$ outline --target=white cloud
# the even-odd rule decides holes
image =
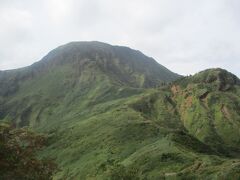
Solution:
[[[38,60],[53,48],[70,41],[95,40],[107,42],[112,44],[125,45],[142,51],[147,55],[154,57],[160,63],[174,71],[183,74],[190,74],[206,68],[215,67],[219,67],[226,68],[239,76],[240,38],[239,32],[240,28],[240,12],[239,14],[240,2],[237,0],[204,0],[200,1],[186,0],[120,0],[47,0],[37,1],[31,0],[13,1],[2,0],[0,3],[0,69],[4,69],[15,68],[28,65]]]

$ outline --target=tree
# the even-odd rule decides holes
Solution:
[[[37,158],[36,153],[39,150],[46,144],[46,137],[42,135],[39,135],[33,132],[26,129],[22,128],[17,129],[12,126],[5,124],[0,124],[0,179],[4,179],[13,180],[17,179],[18,180],[24,179],[25,180],[45,180],[52,179],[53,174],[57,171],[57,166],[52,159],[41,159]]]

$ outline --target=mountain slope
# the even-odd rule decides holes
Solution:
[[[51,52],[39,62],[29,67],[17,70],[0,72],[0,83],[5,85],[0,87],[0,120],[14,122],[19,126],[29,126],[38,131],[48,134],[49,138],[48,147],[38,155],[43,157],[48,156],[55,158],[61,169],[55,176],[55,179],[169,179],[236,179],[240,178],[239,122],[240,86],[238,77],[222,69],[212,69],[204,71],[190,77],[185,77],[177,80],[180,76],[171,72],[139,52],[125,47],[111,46],[107,44],[96,42],[75,42],[59,47]],[[164,85],[170,81],[170,85]]]
[[[216,106],[223,101],[220,99],[215,101],[215,106],[211,105],[208,109],[203,112],[197,110],[193,112],[199,115],[195,117],[187,110],[195,106],[201,106],[197,100],[189,107],[185,107],[188,97],[183,93],[196,94],[202,91],[199,87],[195,89],[189,89],[185,91],[184,81],[190,82],[186,86],[196,86],[195,81],[199,76],[198,74],[190,78],[185,78],[175,82],[171,86],[163,87],[159,89],[149,89],[137,95],[121,99],[106,102],[95,106],[91,111],[91,115],[87,112],[78,117],[78,123],[74,122],[69,122],[63,126],[51,131],[53,135],[51,144],[43,154],[53,156],[58,154],[56,157],[58,161],[66,169],[60,173],[55,178],[65,176],[72,178],[89,179],[106,179],[108,176],[111,179],[162,179],[167,178],[190,179],[235,179],[239,178],[240,172],[240,158],[239,144],[228,144],[238,139],[238,134],[229,135],[229,133],[222,132],[221,139],[231,139],[219,145],[219,135],[208,131],[209,122],[205,121],[205,114],[209,114]],[[226,92],[233,95],[240,90],[238,83],[229,83],[233,85],[227,90],[218,92],[218,96],[224,98]],[[216,126],[221,126],[221,123],[225,123],[226,128],[229,123],[227,119],[222,119],[217,116],[206,120],[215,121]],[[207,83],[201,80],[197,82],[204,88],[209,87],[214,89],[208,94],[215,93],[215,82]],[[184,121],[190,121],[188,123],[202,127],[200,135],[194,131],[195,126],[190,126]],[[236,123],[235,129],[239,129],[238,120],[237,116],[230,120]],[[225,70],[209,70],[214,74],[225,72]],[[205,76],[209,71],[204,71],[200,76]],[[224,77],[235,77],[228,73]],[[236,113],[239,111],[233,108],[231,111]],[[180,87],[177,92],[175,90],[177,85]],[[220,110],[215,110],[219,113],[225,114]],[[185,117],[186,113],[193,118]],[[59,149],[65,149],[61,152]],[[205,136],[209,138],[201,138]]]
[[[180,76],[171,72],[164,67],[160,65],[154,60],[144,55],[138,51],[125,47],[112,46],[104,43],[96,42],[74,42],[59,47],[52,51],[40,61],[28,67],[16,70],[8,71],[4,71],[0,73],[0,102],[1,106],[0,113],[0,118],[14,120],[18,125],[22,126],[29,125],[38,127],[45,124],[45,120],[52,117],[51,113],[55,113],[57,117],[60,115],[59,111],[63,112],[68,108],[74,109],[78,112],[80,107],[85,107],[92,103],[96,103],[112,99],[131,95],[143,91],[139,88],[160,86],[162,83],[166,83],[176,79]],[[60,108],[62,110],[55,110]]]

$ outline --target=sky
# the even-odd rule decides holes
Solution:
[[[39,60],[54,48],[72,41],[100,41],[115,45],[127,46],[141,51],[148,56],[152,57],[160,63],[175,72],[184,75],[193,74],[204,69],[218,67],[226,69],[240,77],[240,0],[175,0],[0,0],[0,70],[13,69],[30,65]]]

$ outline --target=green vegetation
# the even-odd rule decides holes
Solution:
[[[43,179],[52,179],[53,174],[56,172],[57,168],[56,164],[52,160],[46,159],[41,160],[36,157],[36,152],[41,149],[44,145],[46,141],[46,137],[42,136],[43,135],[38,135],[26,129],[16,129],[6,124],[0,124],[0,179],[9,179],[13,180],[22,179],[28,180]]]
[[[234,154],[239,154],[240,150],[240,140],[235,137],[239,137],[240,133],[239,126],[240,128],[240,115],[239,111],[240,103],[240,97],[238,93],[240,82],[238,78],[232,74],[224,70],[218,69],[214,69],[208,70],[199,73],[194,76],[185,78],[176,82],[174,87],[179,90],[175,94],[175,98],[179,107],[177,107],[181,115],[181,119],[186,129],[193,135],[203,142],[213,147],[216,151],[220,151],[229,155]],[[186,85],[187,80],[190,82]]]
[[[38,132],[48,134],[47,147],[38,153],[39,158],[50,157],[55,159],[61,170],[54,175],[54,179],[208,179],[240,179],[240,111],[240,82],[237,77],[222,69],[212,69],[201,72],[193,76],[178,79],[180,76],[171,72],[143,54],[125,47],[112,46],[97,42],[75,42],[60,47],[51,52],[39,62],[29,67],[17,70],[0,72],[0,83],[5,85],[0,87],[0,120],[5,121],[11,121],[19,127],[28,126]]]

